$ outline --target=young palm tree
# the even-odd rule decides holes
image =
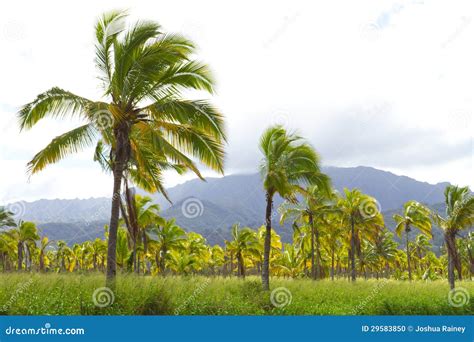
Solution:
[[[16,224],[13,217],[13,213],[12,213],[4,208],[2,207],[0,207],[0,228],[8,227],[12,227],[16,226]]]
[[[420,232],[431,238],[431,227],[430,212],[428,208],[415,201],[409,201],[404,204],[403,213],[402,215],[397,214],[393,215],[396,225],[395,232],[400,238],[403,232],[405,232],[406,242],[407,264],[408,268],[409,280],[412,281],[411,261],[411,257],[409,247],[409,234],[413,227],[420,230]]]
[[[166,275],[166,263],[168,259],[169,253],[173,250],[181,248],[183,244],[186,240],[186,234],[184,230],[176,224],[174,219],[165,222],[165,223],[160,226],[152,226],[145,232],[152,242],[157,244],[157,255],[156,261],[159,268],[161,274]]]
[[[232,241],[226,241],[226,246],[228,251],[232,252],[236,256],[238,268],[238,276],[244,278],[246,274],[245,265],[245,255],[249,253],[253,253],[258,252],[258,243],[257,236],[256,232],[251,229],[247,227],[240,229],[239,223],[232,226],[231,234],[233,239]]]
[[[448,280],[451,288],[455,288],[455,280],[454,269],[456,269],[460,280],[462,279],[462,267],[456,244],[456,235],[459,231],[470,228],[474,225],[474,196],[472,196],[468,187],[460,187],[451,185],[446,187],[444,194],[445,195],[446,213],[445,217],[436,214],[435,219],[437,223],[444,231],[444,236],[448,254]]]
[[[21,272],[25,253],[28,259],[27,242],[34,242],[39,239],[36,224],[32,222],[28,222],[20,221],[16,228],[12,229],[7,232],[16,242],[17,246],[17,254],[18,260],[17,265],[17,269]]]
[[[350,228],[349,237],[350,244],[349,249],[351,276],[352,281],[356,281],[356,269],[355,256],[357,251],[360,250],[361,233],[365,234],[365,238],[371,237],[375,237],[384,225],[382,216],[378,209],[377,204],[375,199],[363,193],[358,189],[351,189],[353,190],[344,189],[345,198],[340,198],[337,205],[343,217],[343,225]]]
[[[124,219],[128,231],[132,246],[132,262],[135,273],[138,273],[139,269],[137,254],[137,248],[141,240],[143,241],[144,253],[147,254],[147,240],[148,238],[145,232],[147,228],[148,228],[155,224],[163,225],[165,221],[159,215],[160,208],[158,204],[152,203],[152,199],[150,197],[146,196],[135,195],[135,190],[128,187],[128,182],[125,182],[126,189],[125,190],[125,204],[121,203],[122,216]]]
[[[282,126],[272,126],[265,131],[260,140],[260,147],[263,157],[260,167],[261,174],[263,179],[263,184],[266,194],[266,211],[265,215],[266,231],[264,247],[264,256],[262,268],[262,282],[264,290],[269,290],[269,264],[271,240],[273,196],[277,194],[290,201],[296,202],[295,193],[301,190],[301,185],[305,184],[312,184],[317,185],[323,188],[328,185],[328,177],[320,172],[320,158],[313,148],[299,136],[288,132]]]
[[[328,193],[327,189],[330,188],[329,180],[323,189],[318,186],[312,185],[306,188],[302,193],[304,199],[304,203],[293,204],[285,205],[280,208],[282,215],[280,221],[282,223],[288,218],[292,218],[296,224],[297,223],[308,226],[310,231],[311,265],[311,274],[313,279],[321,279],[321,272],[320,268],[321,264],[320,235],[320,225],[322,225],[324,216],[325,215],[335,210],[332,199],[336,198],[334,194]]]
[[[45,269],[45,253],[46,249],[51,243],[52,242],[48,239],[49,238],[45,236],[41,239],[39,249],[40,249],[39,260],[39,268],[40,272],[43,272]]]
[[[160,162],[166,158],[198,173],[187,153],[213,169],[223,173],[224,142],[223,117],[208,101],[182,99],[182,90],[195,89],[213,93],[213,81],[207,66],[191,59],[195,50],[193,43],[179,35],[165,34],[156,22],[140,21],[126,31],[124,19],[128,16],[123,11],[104,14],[96,26],[96,62],[102,84],[104,101],[93,101],[56,87],[41,94],[32,102],[24,106],[19,112],[20,129],[29,129],[46,116],[57,118],[78,117],[84,120],[85,124],[57,137],[28,163],[29,172],[33,174],[71,154],[94,144],[99,138],[110,147],[110,167],[114,178],[112,204],[108,243],[107,266],[107,280],[113,280],[116,272],[116,247],[119,219],[121,184],[125,173],[148,175],[140,179],[149,181],[158,189],[162,189],[160,174]],[[136,167],[130,168],[131,160]]]

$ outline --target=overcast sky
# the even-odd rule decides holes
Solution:
[[[229,138],[226,173],[254,172],[260,156],[257,147],[259,135],[270,124],[281,123],[307,137],[322,156],[324,165],[345,166],[368,165],[432,183],[444,181],[474,186],[473,170],[474,10],[472,1],[284,1],[81,1],[16,1],[0,3],[0,63],[2,70],[0,81],[0,203],[43,198],[84,198],[111,195],[111,177],[102,173],[98,165],[93,163],[91,149],[70,157],[28,180],[25,164],[55,136],[77,126],[77,122],[43,121],[32,130],[19,134],[15,113],[19,106],[32,100],[39,93],[55,86],[95,99],[102,97],[94,64],[93,25],[102,12],[112,9],[129,9],[132,21],[138,18],[158,21],[168,31],[179,32],[193,39],[199,47],[197,57],[210,65],[217,79],[217,95],[212,99],[225,115]],[[167,174],[166,185],[173,185],[190,178]]]

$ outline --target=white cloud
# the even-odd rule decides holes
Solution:
[[[166,30],[182,32],[195,40],[200,48],[198,57],[210,64],[218,80],[218,94],[214,99],[227,117],[229,136],[228,171],[256,169],[258,136],[267,125],[282,121],[311,139],[328,163],[345,166],[367,164],[433,182],[445,180],[473,186],[472,149],[469,154],[469,143],[473,135],[473,106],[472,83],[474,77],[472,40],[474,27],[472,2],[416,1],[313,1],[166,2],[141,2],[120,0],[83,3],[17,1],[0,4],[0,43],[3,47],[0,62],[4,66],[0,86],[0,161],[9,181],[0,183],[0,193],[26,198],[107,196],[110,191],[110,180],[91,160],[92,150],[73,157],[26,182],[25,165],[38,149],[54,137],[77,124],[46,121],[28,133],[18,134],[14,116],[16,108],[54,85],[93,98],[101,97],[94,66],[93,26],[99,14],[109,9],[129,8],[133,18],[158,20]],[[169,174],[166,181],[170,185],[183,181],[181,177]],[[380,110],[380,104],[389,104],[389,111]],[[417,141],[407,149],[405,139]],[[338,144],[344,150],[336,153]],[[378,148],[367,149],[370,144]]]

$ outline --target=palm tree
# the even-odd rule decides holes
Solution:
[[[12,213],[4,208],[2,207],[0,207],[0,228],[8,227],[12,227],[16,226],[16,224],[13,217],[13,213]]]
[[[39,261],[39,269],[42,273],[44,271],[45,267],[45,252],[47,247],[49,246],[51,242],[48,238],[49,237],[44,236],[41,240],[39,250],[40,248]]]
[[[151,241],[157,244],[156,263],[160,270],[161,274],[166,275],[166,262],[168,258],[169,252],[176,249],[180,249],[186,240],[186,234],[184,230],[175,223],[175,219],[171,219],[173,220],[166,221],[163,225],[159,226],[153,226],[149,228],[146,232]]]
[[[160,208],[158,204],[152,203],[152,199],[150,197],[146,196],[135,195],[135,190],[128,187],[128,182],[124,182],[126,187],[125,192],[126,204],[121,203],[122,218],[123,217],[128,230],[132,246],[132,261],[135,272],[138,273],[139,269],[137,254],[137,247],[141,238],[143,241],[144,253],[147,254],[147,236],[145,232],[146,229],[154,224],[163,224],[164,220],[159,215]]]
[[[470,228],[474,225],[474,196],[472,196],[468,187],[461,187],[450,185],[446,187],[444,193],[445,197],[446,211],[445,218],[437,214],[434,217],[437,223],[444,230],[444,237],[448,254],[448,280],[451,288],[455,288],[455,280],[454,269],[456,269],[460,280],[462,279],[462,267],[456,244],[456,235],[459,231]]]
[[[189,168],[199,175],[197,168],[187,154],[191,155],[212,169],[223,172],[224,142],[223,117],[209,102],[200,100],[182,100],[182,90],[195,89],[213,93],[213,81],[207,66],[191,59],[195,50],[193,43],[179,35],[164,34],[157,22],[139,21],[126,32],[124,19],[128,16],[123,12],[111,12],[102,16],[96,26],[96,62],[102,83],[104,101],[93,101],[56,87],[41,94],[33,101],[25,105],[19,112],[20,129],[29,129],[46,116],[57,118],[78,117],[84,120],[85,124],[57,137],[33,158],[28,165],[30,174],[38,173],[49,164],[55,163],[70,154],[92,145],[100,138],[110,149],[110,166],[114,179],[107,259],[107,279],[112,282],[116,273],[116,248],[119,219],[121,184],[124,174],[141,175],[137,178],[146,181],[158,189],[163,189],[161,182],[160,161],[169,160],[181,165],[180,172]]]
[[[413,227],[420,230],[420,232],[431,238],[431,228],[430,211],[423,205],[415,201],[409,201],[404,204],[403,212],[402,215],[397,214],[393,215],[396,225],[395,232],[400,238],[403,232],[405,232],[406,242],[407,263],[408,267],[409,280],[412,281],[411,262],[411,257],[409,249],[409,234]]]
[[[258,242],[256,232],[251,229],[247,227],[240,229],[240,224],[234,224],[231,231],[232,241],[226,241],[227,250],[236,256],[238,268],[238,276],[244,278],[246,274],[245,265],[245,255],[248,253],[258,253]]]
[[[323,189],[319,186],[312,185],[302,191],[302,195],[304,199],[304,203],[302,204],[284,205],[280,208],[282,213],[280,221],[282,224],[287,218],[291,217],[294,221],[294,223],[298,222],[309,227],[310,231],[311,259],[311,274],[313,279],[321,279],[321,270],[320,229],[318,226],[322,225],[324,220],[324,215],[335,210],[332,201],[335,197],[334,193],[333,195],[326,190],[330,188],[329,179],[327,179]]]
[[[29,258],[27,243],[30,242],[34,242],[39,239],[36,224],[32,222],[24,221],[20,221],[16,228],[12,229],[7,232],[16,242],[17,246],[17,256],[18,260],[17,264],[17,268],[20,272],[23,267],[24,253],[26,258],[26,265],[27,267],[29,262],[28,258]]]
[[[269,290],[269,264],[271,240],[273,196],[277,194],[290,201],[296,202],[295,193],[301,189],[301,185],[305,183],[317,185],[324,189],[328,182],[328,177],[320,172],[320,167],[319,156],[312,147],[299,136],[293,133],[289,133],[282,127],[277,125],[268,128],[263,134],[260,140],[260,149],[263,155],[260,170],[266,195],[266,208],[265,217],[266,231],[264,247],[264,256],[262,268],[262,282],[264,290]]]
[[[340,198],[337,205],[343,217],[343,225],[350,227],[349,238],[350,244],[349,249],[349,253],[351,272],[351,280],[356,281],[356,272],[355,255],[357,251],[360,251],[360,243],[361,241],[360,234],[363,230],[366,237],[373,236],[374,238],[383,226],[383,218],[378,208],[376,200],[374,198],[362,193],[359,189],[355,189],[349,190],[345,188],[344,191],[345,198]]]

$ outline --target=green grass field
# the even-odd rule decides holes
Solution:
[[[75,274],[60,275],[54,274],[41,275],[35,274],[2,274],[0,278],[0,315],[205,315],[408,315],[466,315],[474,313],[474,307],[471,300],[461,307],[452,307],[448,301],[449,288],[446,281],[418,282],[359,280],[353,285],[346,280],[324,281],[279,279],[271,279],[271,289],[284,288],[274,292],[272,305],[271,292],[262,292],[259,277],[249,277],[245,280],[235,278],[177,277],[155,277],[119,276],[114,293],[114,303],[105,307],[99,307],[96,303],[100,305],[110,301],[110,297],[97,295],[95,304],[93,298],[94,291],[104,286],[104,276],[100,274],[79,275]],[[463,287],[472,298],[474,295],[474,282],[462,282],[457,285]]]

